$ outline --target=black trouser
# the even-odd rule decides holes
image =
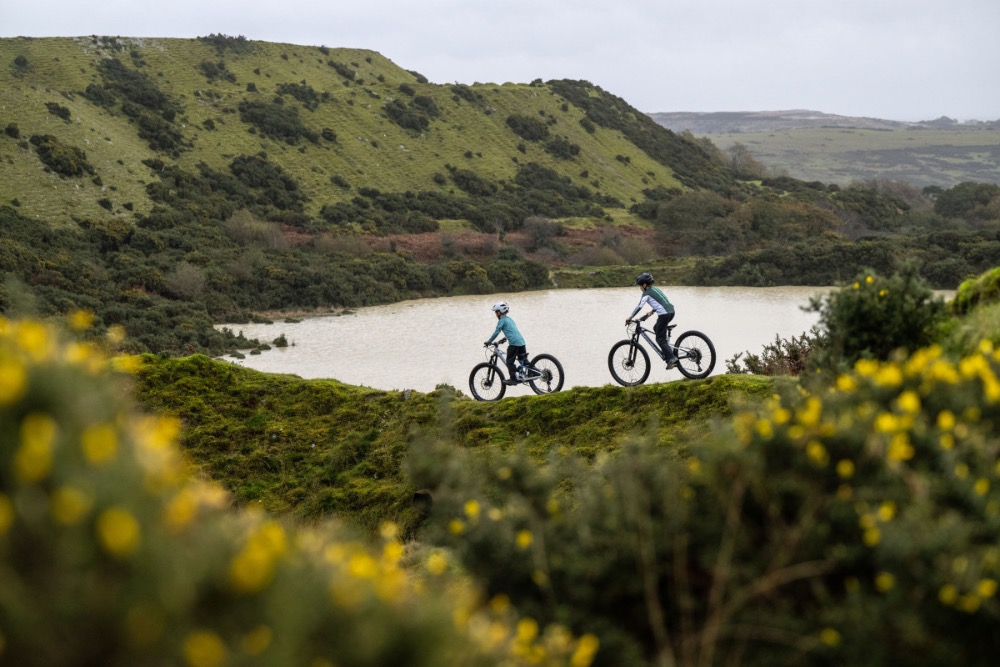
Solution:
[[[667,343],[667,326],[674,316],[674,312],[669,312],[663,315],[659,315],[653,329],[656,341],[667,360],[674,356],[672,351],[668,350]]]
[[[526,346],[522,345],[522,346],[509,345],[507,350],[506,363],[509,374],[509,379],[513,380],[516,379],[516,363],[519,358],[527,356],[526,350]]]

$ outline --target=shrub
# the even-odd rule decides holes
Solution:
[[[557,158],[566,160],[571,159],[580,153],[580,146],[561,136],[558,136],[548,141],[544,145],[544,150],[550,154]]]
[[[138,369],[151,359],[117,357],[109,363],[99,345],[67,340],[58,330],[38,322],[0,319],[0,512],[0,611],[0,654],[4,663],[35,667],[78,664],[297,665],[339,664],[370,667],[460,665],[529,665],[528,655],[545,657],[544,665],[566,664],[574,652],[594,655],[594,638],[575,639],[559,627],[541,629],[532,619],[519,619],[510,605],[483,606],[468,586],[449,575],[449,555],[436,548],[406,555],[391,523],[371,543],[365,543],[342,525],[331,523],[302,527],[258,511],[236,509],[224,490],[204,480],[188,464],[178,444],[179,420],[140,413],[129,398],[124,369]],[[86,329],[90,314],[77,312],[70,321]],[[521,620],[540,632],[515,632]],[[477,629],[491,627],[491,643]]]
[[[655,437],[636,437],[615,454],[589,461],[551,454],[544,463],[516,447],[484,456],[431,442],[418,442],[407,466],[415,486],[433,491],[434,506],[422,538],[453,550],[465,569],[483,579],[490,593],[507,595],[515,606],[540,619],[558,618],[577,632],[594,632],[602,642],[594,664],[624,666],[737,664],[751,667],[781,664],[921,667],[938,664],[990,665],[998,648],[1000,560],[1000,473],[995,462],[1000,443],[994,425],[1000,416],[1000,357],[989,346],[955,363],[941,356],[940,348],[923,348],[901,363],[864,361],[838,378],[835,389],[812,393],[795,388],[758,409],[744,410],[704,439],[692,441],[684,457],[655,444]]]
[[[236,83],[236,76],[226,68],[226,64],[222,61],[217,62],[203,61],[198,66],[199,71],[210,81],[223,80]]]
[[[775,335],[775,341],[764,346],[762,353],[759,355],[748,352],[738,353],[726,362],[727,372],[737,374],[745,373],[769,376],[800,376],[807,367],[812,347],[812,340],[806,333],[786,339]]]
[[[996,267],[976,277],[964,281],[959,285],[954,299],[951,304],[951,311],[957,315],[965,315],[980,305],[1000,302],[1000,267]]]
[[[20,132],[18,126],[14,123],[9,123],[5,128],[5,135],[14,139],[18,139],[20,136]]]
[[[63,144],[56,137],[49,135],[32,135],[29,141],[35,147],[40,159],[45,166],[61,176],[76,177],[95,173],[95,169],[87,160],[85,152],[76,147]]]
[[[71,113],[69,109],[55,102],[46,102],[45,105],[49,113],[53,114],[67,122],[69,122],[71,117]]]
[[[910,265],[887,279],[870,271],[859,274],[854,281],[822,297],[813,297],[807,310],[820,313],[811,364],[816,370],[836,372],[860,359],[886,360],[897,350],[913,350],[933,343],[945,316],[945,307],[941,298],[936,298],[923,280],[918,276],[914,265]]]
[[[255,44],[242,35],[234,36],[213,33],[206,36],[196,38],[202,42],[211,45],[219,55],[223,55],[227,50],[236,54],[245,54],[252,53],[255,49]]]
[[[517,135],[526,140],[533,141],[540,141],[548,138],[549,134],[549,130],[546,124],[534,117],[521,114],[512,114],[506,119],[506,123]]]
[[[239,103],[240,119],[258,129],[265,136],[283,141],[294,146],[300,139],[304,138],[314,143],[318,142],[318,134],[306,128],[296,108],[286,106],[280,103],[271,103],[248,100],[244,100]]]

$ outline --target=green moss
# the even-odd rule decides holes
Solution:
[[[631,435],[644,432],[664,447],[682,451],[685,434],[730,411],[733,398],[758,399],[774,393],[773,379],[753,376],[717,376],[706,379],[626,388],[614,387],[578,388],[550,395],[512,398],[494,403],[479,403],[443,386],[431,393],[378,391],[329,380],[306,380],[290,375],[267,374],[199,355],[174,360],[146,354],[137,376],[136,395],[146,409],[179,417],[183,421],[182,442],[196,467],[231,490],[240,503],[258,503],[267,509],[314,521],[335,513],[370,531],[389,518],[410,529],[418,519],[408,504],[414,490],[408,487],[401,467],[411,442],[420,435],[441,438],[457,446],[487,453],[522,445],[540,462],[554,451],[577,453],[591,460],[602,452],[616,451]]]

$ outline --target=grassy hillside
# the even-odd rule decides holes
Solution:
[[[579,124],[585,113],[542,84],[453,86],[430,83],[372,51],[228,40],[142,39],[81,37],[0,39],[0,127],[15,123],[23,140],[38,134],[54,134],[62,143],[82,149],[95,171],[93,179],[65,178],[44,171],[35,153],[10,137],[0,140],[0,159],[5,165],[0,201],[18,200],[20,211],[30,218],[67,221],[71,216],[97,218],[147,212],[153,206],[144,187],[157,176],[143,161],[159,158],[191,171],[201,163],[223,171],[235,156],[264,153],[296,180],[307,199],[306,212],[316,216],[323,205],[351,199],[358,185],[393,192],[443,189],[431,179],[448,165],[473,170],[488,181],[512,180],[518,163],[535,162],[555,169],[576,183],[628,203],[638,201],[646,185],[678,186],[669,166],[656,162],[617,131],[597,127],[591,134]],[[166,157],[137,135],[137,124],[122,110],[121,99],[102,107],[85,94],[89,85],[111,88],[99,64],[117,58],[131,75],[144,77],[177,111],[168,123],[179,136],[177,154]],[[276,98],[315,140],[278,133],[268,136],[241,118],[240,104],[248,102],[269,106]],[[539,119],[556,135],[581,148],[570,161],[552,156],[537,142],[522,140],[506,123],[511,114]],[[411,102],[420,97],[430,99],[438,111],[423,129],[407,129],[389,119],[385,106],[399,101],[412,110]],[[47,103],[69,110],[66,120],[47,109]],[[95,203],[103,197],[112,201],[110,212]],[[335,176],[354,188],[331,184]]]
[[[558,450],[592,459],[640,433],[662,446],[682,453],[686,432],[730,411],[733,399],[759,399],[774,393],[773,379],[753,376],[719,376],[700,381],[661,384],[629,388],[579,388],[546,396],[514,398],[494,403],[476,402],[443,385],[433,393],[376,391],[327,380],[304,380],[295,376],[267,374],[200,356],[167,360],[147,354],[137,375],[136,396],[146,409],[180,418],[183,422],[182,443],[206,475],[224,484],[241,503],[260,503],[264,508],[314,519],[334,514],[349,517],[370,530],[388,518],[407,528],[417,519],[408,502],[415,490],[404,483],[402,462],[414,438],[439,438],[455,447],[473,449],[487,456],[522,445],[540,461]]]

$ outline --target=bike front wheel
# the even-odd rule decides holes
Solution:
[[[647,379],[651,368],[649,355],[641,345],[633,344],[631,340],[621,340],[612,347],[608,357],[608,364],[611,374],[615,381],[624,386],[633,386],[641,384]]]
[[[484,362],[475,366],[469,377],[469,387],[473,397],[481,401],[493,401],[501,399],[507,390],[504,381],[504,375],[497,365]]]
[[[675,348],[678,359],[678,368],[682,374],[691,379],[698,379],[706,377],[711,373],[715,366],[716,360],[716,352],[713,344],[705,334],[697,331],[688,331],[678,337]]]
[[[539,354],[530,363],[533,370],[537,372],[539,376],[535,378],[535,372],[530,373],[529,385],[536,394],[543,394],[557,392],[562,388],[564,381],[563,369],[559,361],[550,354]]]

